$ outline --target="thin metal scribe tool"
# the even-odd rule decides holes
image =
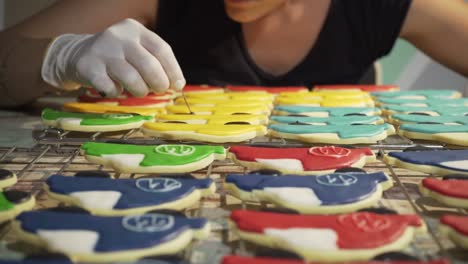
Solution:
[[[186,97],[184,90],[182,90],[182,96],[187,107],[190,113],[191,114],[193,115],[194,113],[191,109],[191,108]]]

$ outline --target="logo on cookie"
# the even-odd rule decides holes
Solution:
[[[174,225],[174,217],[170,215],[156,214],[143,214],[145,215],[127,216],[122,219],[122,224],[124,228],[130,231],[137,232],[144,232],[148,233],[165,231],[171,229]]]
[[[181,188],[182,185],[180,181],[174,179],[166,178],[144,178],[142,179],[138,179],[135,184],[140,190],[147,192],[168,192]]]
[[[357,177],[349,174],[327,174],[329,175],[325,175],[317,176],[316,178],[318,183],[323,185],[334,186],[348,186],[357,183],[358,179]]]
[[[157,153],[175,156],[187,156],[192,154],[196,151],[194,146],[186,145],[161,145],[154,148]]]
[[[339,216],[338,221],[344,226],[348,228],[356,228],[361,230],[365,232],[379,232],[387,228],[390,224],[389,219],[384,216],[380,215],[375,215],[367,213],[353,213],[351,214]]]
[[[348,156],[351,152],[351,150],[349,149],[339,147],[331,146],[325,146],[321,147],[313,147],[309,149],[309,153],[316,156],[330,157],[333,158],[339,158]]]

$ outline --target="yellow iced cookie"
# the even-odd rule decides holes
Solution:
[[[354,98],[346,99],[336,99],[332,97],[315,98],[301,97],[278,97],[275,102],[275,104],[280,106],[283,105],[309,106],[324,107],[373,107],[374,103],[372,99],[368,98],[362,98],[352,99]]]
[[[224,125],[241,124],[264,125],[268,124],[268,117],[265,115],[207,115],[173,114],[166,114],[157,116],[157,122],[166,123],[175,123],[198,124],[211,124]]]
[[[243,107],[225,106],[222,105],[218,106],[208,106],[204,107],[200,106],[194,106],[190,107],[190,108],[194,114],[205,115],[215,114],[216,115],[227,115],[244,114],[265,115],[269,115],[271,110],[268,106],[247,106]],[[168,113],[179,114],[190,114],[190,111],[186,105],[173,105],[165,107]]]
[[[258,92],[241,93],[235,92],[228,92],[230,93],[216,94],[186,94],[187,98],[194,98],[210,100],[243,100],[264,101],[273,101],[275,95],[266,93]]]
[[[253,100],[235,99],[216,99],[194,98],[188,97],[186,102],[193,106],[218,106],[241,107],[248,107],[267,106],[270,108],[274,107],[272,103],[268,101],[259,101]],[[175,100],[175,105],[186,105],[185,99],[180,97]]]
[[[117,106],[105,105],[101,104],[83,103],[64,103],[64,109],[72,111],[90,113],[123,113],[136,114],[150,116],[154,116],[158,114],[162,114],[166,112],[164,108],[157,108],[139,107]]]
[[[192,140],[217,143],[236,142],[240,142],[252,139],[256,137],[265,135],[267,130],[265,126],[259,125],[226,125],[204,124],[187,124],[165,123],[158,123],[148,122],[143,125],[143,133],[150,136],[159,137],[174,140]]]

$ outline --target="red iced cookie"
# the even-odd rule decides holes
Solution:
[[[450,227],[457,231],[459,233],[465,236],[468,236],[468,216],[445,215],[444,215],[440,220],[441,223]]]
[[[148,97],[138,97],[116,98],[102,98],[84,95],[78,98],[80,102],[93,103],[104,103],[115,104],[121,106],[130,106],[143,107],[147,106],[156,107],[164,107],[172,101],[168,99],[161,100]]]
[[[422,180],[422,186],[425,188],[443,195],[457,198],[468,199],[468,180],[457,180],[455,179],[443,180],[432,178],[426,178]]]

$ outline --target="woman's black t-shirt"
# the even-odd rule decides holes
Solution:
[[[235,85],[289,86],[294,85],[312,86],[318,84],[358,83],[375,60],[389,53],[397,39],[412,0],[332,0],[325,22],[315,44],[303,61],[286,74],[279,76],[274,76],[263,71],[253,62],[246,49],[240,24],[229,19],[225,12],[222,0],[160,0],[156,29],[156,33],[170,44],[181,66],[188,84]]]

